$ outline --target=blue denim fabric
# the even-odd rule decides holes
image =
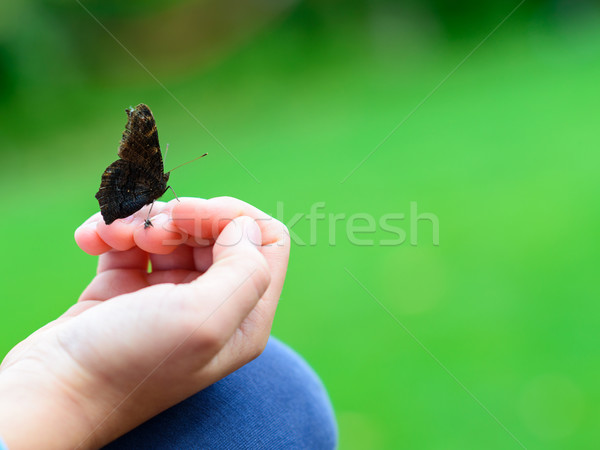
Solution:
[[[288,347],[274,338],[270,338],[265,350],[258,358],[220,381],[167,410],[108,445],[105,449],[295,449],[334,449],[337,443],[337,429],[332,407],[324,387],[314,372],[302,358]]]

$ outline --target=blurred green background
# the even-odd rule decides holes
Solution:
[[[306,217],[291,228],[306,245],[295,244],[273,333],[298,350],[324,379],[337,413],[341,449],[506,449],[520,446],[454,379],[453,375],[527,448],[593,448],[600,443],[598,228],[600,222],[599,199],[600,9],[595,1],[527,1],[454,72],[458,64],[517,6],[518,1],[270,1],[83,1],[102,26],[74,0],[26,0],[0,3],[0,187],[6,202],[0,223],[2,239],[0,325],[0,354],[69,307],[94,274],[96,258],[79,251],[72,238],[76,227],[99,208],[94,197],[103,169],[114,160],[126,119],[124,108],[144,101],[154,111],[163,148],[169,142],[167,169],[207,151],[210,157],[174,172],[170,180],[179,196],[236,196],[276,216],[287,222],[323,201],[325,214],[410,214],[410,203],[440,219],[440,246],[432,245],[430,222],[420,221],[418,244],[354,246],[345,235],[346,221],[319,220],[314,234]],[[344,182],[340,183],[451,72],[451,76]],[[240,161],[239,165],[177,102],[181,102]],[[404,326],[449,370],[451,376],[405,331]],[[390,233],[380,229],[363,239],[391,239]],[[336,245],[330,245],[331,229],[336,231]],[[373,297],[398,319],[397,323]]]

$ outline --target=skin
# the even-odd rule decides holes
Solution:
[[[76,303],[60,317],[37,331],[10,351],[0,366],[0,434],[11,450],[26,448],[96,448],[106,444],[155,415],[224,377],[258,356],[266,345],[286,272],[290,245],[288,232],[284,225],[248,204],[233,198],[196,199],[183,197],[180,202],[154,203],[152,227],[143,229],[148,206],[126,219],[119,219],[107,227],[98,213],[90,218],[74,232],[77,243],[87,254],[100,255],[97,273]]]

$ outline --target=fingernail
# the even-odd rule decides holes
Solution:
[[[151,222],[157,226],[161,226],[168,222],[169,220],[169,216],[164,213],[160,213],[150,218]]]
[[[131,215],[121,219],[119,219],[122,223],[127,224],[131,223],[136,219],[135,215]]]
[[[258,246],[262,246],[262,239],[261,232],[257,224],[254,220],[250,219],[244,221],[244,225],[243,232],[246,237],[253,245]]]
[[[98,222],[96,221],[92,221],[88,222],[79,227],[80,228],[84,228],[95,229],[93,230],[97,229]]]

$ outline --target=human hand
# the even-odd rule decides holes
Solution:
[[[248,204],[232,198],[191,199],[154,204],[153,228],[143,229],[148,206],[127,219],[118,220],[108,227],[97,213],[76,230],[76,241],[85,252],[100,255],[97,274],[75,305],[59,318],[39,330],[13,349],[0,365],[0,433],[11,449],[35,447],[97,447],[107,443],[153,416],[215,382],[258,356],[266,344],[285,276],[289,251],[289,235],[284,225]]]

